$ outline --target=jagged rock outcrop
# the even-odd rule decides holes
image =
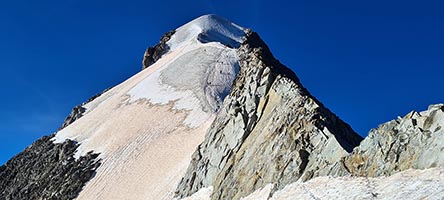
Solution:
[[[14,200],[53,199],[61,200],[70,199],[74,199],[79,193],[84,185],[94,176],[96,169],[100,166],[100,162],[97,158],[99,154],[91,152],[75,160],[74,155],[76,150],[79,145],[74,141],[68,140],[62,143],[54,143],[52,139],[54,135],[45,136],[35,142],[10,160],[4,165],[0,167],[0,200]],[[85,105],[94,100],[108,90],[107,89],[91,97],[83,103],[74,107],[61,126],[58,130],[60,131],[82,117],[86,111]]]
[[[67,140],[63,143],[56,144],[51,141],[52,136],[45,136],[34,143],[19,154],[14,157],[4,165],[0,167],[0,200],[38,200],[42,199],[55,200],[63,200],[74,199],[78,194],[87,181],[93,177],[97,168],[100,164],[100,160],[96,159],[98,155],[91,152],[77,160],[73,156],[78,145],[73,141]]]
[[[423,169],[440,166],[444,166],[444,104],[430,105],[427,111],[421,112],[412,111],[405,116],[381,125],[378,128],[371,130],[366,139],[348,156],[343,161],[347,171],[356,176],[368,176],[372,177],[386,175],[390,175],[410,168]]]
[[[86,110],[82,105],[78,105],[74,107],[71,112],[64,121],[60,128],[58,129],[60,130],[66,127],[71,124],[75,121],[82,117],[84,113]]]
[[[175,29],[164,34],[161,38],[159,42],[159,43],[152,47],[148,47],[145,52],[144,55],[142,63],[142,70],[149,67],[151,65],[161,58],[161,57],[164,53],[168,51],[169,48],[167,44],[166,43],[170,40],[171,36],[175,33]]]
[[[206,135],[205,140],[198,148],[194,154],[193,159],[175,194],[180,197],[188,196],[202,188],[212,186],[214,187],[212,199],[238,199],[270,183],[276,184],[278,189],[301,178],[305,180],[315,176],[330,174],[339,160],[359,144],[362,138],[358,135],[345,123],[328,110],[303,87],[294,73],[275,59],[265,44],[256,33],[248,31],[244,42],[238,49],[238,55],[240,59],[240,71],[234,83],[231,93],[225,100],[222,108]]]
[[[88,103],[94,100],[110,89],[111,88],[109,88],[91,97],[85,102],[81,104],[74,107],[71,112],[65,119],[61,126],[59,127],[58,131],[59,131],[68,126],[83,116],[86,111],[86,109],[84,106]]]

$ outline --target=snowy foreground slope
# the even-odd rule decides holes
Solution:
[[[444,168],[434,168],[424,170],[409,170],[387,177],[370,178],[356,177],[321,177],[315,178],[306,182],[296,182],[288,185],[281,190],[276,191],[270,198],[270,193],[273,188],[272,183],[262,189],[254,192],[241,200],[293,200],[346,199],[372,200],[383,199],[389,200],[394,199],[415,199],[442,200],[444,197]],[[209,200],[212,193],[212,187],[203,189],[189,197],[182,200]]]
[[[414,111],[371,130],[367,138],[362,138],[346,123],[328,109],[307,90],[292,71],[278,61],[258,34],[215,15],[205,15],[165,34],[157,45],[148,48],[144,55],[142,71],[120,84],[93,97],[83,104],[74,108],[58,132],[38,140],[22,152],[0,167],[0,200],[45,199],[155,200],[164,199],[208,200],[229,199],[261,200],[272,199],[444,199],[444,104],[431,105],[427,111],[419,112]]]
[[[84,106],[86,110],[82,117],[56,134],[54,142],[62,142],[66,139],[72,139],[80,143],[76,156],[78,158],[90,151],[100,153],[101,165],[93,179],[89,181],[79,195],[78,199],[172,199],[172,193],[190,161],[191,154],[202,140],[205,132],[209,127],[220,104],[229,91],[239,67],[235,51],[228,46],[238,45],[242,38],[243,28],[212,16],[203,16],[179,28],[168,43],[170,50],[157,62],[124,82],[114,87]],[[205,41],[201,42],[202,37]]]

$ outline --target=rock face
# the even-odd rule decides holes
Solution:
[[[214,187],[212,199],[239,199],[270,183],[276,184],[276,190],[301,178],[305,180],[315,176],[331,174],[335,164],[363,140],[350,127],[327,109],[309,93],[300,83],[296,75],[274,58],[268,48],[256,33],[249,31],[246,35],[245,42],[239,47],[238,52],[241,67],[230,94],[225,100],[222,108],[206,135],[205,140],[194,153],[192,161],[176,192],[177,196],[182,197],[188,196],[202,188],[212,186]]]
[[[166,33],[162,36],[158,44],[152,47],[148,47],[144,54],[144,57],[142,63],[142,70],[148,67],[160,59],[163,54],[168,51],[168,45],[165,43],[170,40],[171,36],[176,32],[174,30]]]
[[[76,142],[68,140],[60,144],[55,144],[51,141],[51,137],[47,136],[38,140],[29,147],[6,163],[5,165],[0,167],[0,186],[1,190],[0,197],[1,200],[20,200],[55,199],[60,200],[73,199],[78,195],[85,183],[93,177],[96,169],[100,166],[100,161],[96,159],[98,155],[91,152],[76,161],[73,156],[77,146]]]
[[[388,122],[379,126],[378,128],[371,130],[367,138],[354,150],[352,154],[346,157],[343,162],[349,172],[358,176],[369,176],[373,177],[377,176],[388,175],[411,168],[419,169],[423,169],[440,166],[444,166],[444,104],[430,105],[428,111],[420,112],[413,111],[402,118]]]

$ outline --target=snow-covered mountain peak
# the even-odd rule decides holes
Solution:
[[[229,47],[238,47],[242,41],[245,34],[246,29],[230,21],[218,16],[211,14],[207,15],[204,15],[193,20],[182,26],[177,29],[175,33],[167,43],[170,49],[173,50],[181,46],[189,43],[200,42],[200,43],[217,42]]]
[[[123,82],[91,98],[86,102],[74,108],[56,134],[38,140],[0,168],[0,199],[75,199],[79,200],[100,199],[156,199],[171,200],[179,198],[183,200],[240,199],[407,199],[443,199],[444,193],[444,104],[431,105],[427,111],[411,113],[373,129],[364,140],[349,126],[309,93],[291,70],[278,61],[258,34],[215,15],[205,15],[163,35],[157,45],[146,49],[142,63],[142,71]],[[405,171],[410,168],[428,169]]]
[[[67,139],[75,141],[78,145],[74,157],[79,161],[90,152],[98,153],[102,162],[94,177],[79,195],[78,199],[147,199],[170,199],[180,177],[184,174],[193,152],[202,141],[205,133],[209,128],[221,107],[226,96],[230,93],[234,81],[240,70],[240,64],[237,47],[243,42],[245,33],[243,28],[215,15],[205,15],[167,33],[155,47],[148,48],[144,56],[144,70],[85,104],[71,117],[76,120],[58,131],[52,140],[57,144],[63,144]],[[126,191],[136,191],[129,195]]]

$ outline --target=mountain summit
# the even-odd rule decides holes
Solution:
[[[343,181],[359,186],[359,177],[375,177],[392,174],[412,168],[420,169],[443,166],[443,158],[434,154],[442,154],[444,105],[431,106],[429,111],[419,113],[415,112],[375,129],[364,141],[351,127],[334,114],[304,88],[295,73],[275,59],[268,47],[256,33],[215,15],[204,15],[162,36],[158,44],[146,50],[142,63],[142,71],[122,83],[94,96],[84,103],[75,107],[58,132],[37,141],[0,168],[0,199],[198,199],[294,199],[315,198],[297,190],[308,185],[313,188],[310,194],[316,193],[316,183],[329,176],[336,184],[338,176],[351,178]],[[418,195],[427,192],[432,188],[437,191],[434,195],[444,195],[443,178],[435,177],[436,184],[424,189],[399,188],[398,194]],[[375,198],[380,197],[376,187],[354,193],[359,197],[370,194]],[[333,193],[324,194],[325,199],[344,193],[344,189],[332,188]],[[376,177],[373,185],[384,183]],[[421,174],[438,174],[437,170],[429,169],[433,171]],[[403,181],[392,177],[393,184]],[[388,193],[383,198],[397,197]],[[433,154],[427,152],[426,148],[433,148]]]

